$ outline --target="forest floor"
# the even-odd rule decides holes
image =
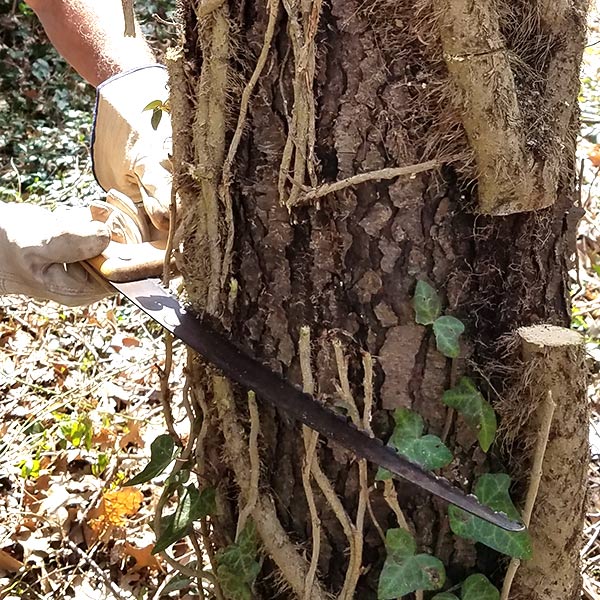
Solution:
[[[167,400],[174,408],[175,426],[185,435],[182,409],[185,349],[176,342],[172,372],[165,374],[165,346],[161,331],[127,302],[114,297],[85,308],[71,309],[21,298],[0,296],[0,600],[37,599],[92,600],[142,598],[146,600],[199,597],[188,591],[178,591],[181,581],[170,566],[150,553],[155,539],[151,524],[162,480],[138,487],[140,494],[120,486],[149,461],[151,442],[166,430],[162,407]],[[582,97],[583,127],[579,152],[583,165],[582,204],[586,212],[582,220],[578,242],[579,269],[572,273],[574,284],[574,327],[585,333],[593,373],[600,364],[600,18],[592,18],[582,74]],[[590,426],[592,457],[590,464],[590,497],[582,556],[586,599],[600,599],[600,377],[591,375],[589,394],[593,414]],[[90,198],[97,193],[84,152],[66,170],[51,197],[55,202],[74,187]],[[13,180],[8,171],[0,172],[0,195],[19,194],[22,182],[18,166],[12,165]],[[182,543],[174,549],[175,558],[184,564],[192,555],[192,550]]]

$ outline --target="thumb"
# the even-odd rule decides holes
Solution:
[[[172,174],[161,164],[152,164],[143,160],[139,160],[134,167],[134,172],[137,178],[145,210],[154,226],[159,230],[165,231],[169,231],[170,215],[172,180]]]

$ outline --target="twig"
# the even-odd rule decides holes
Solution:
[[[600,523],[594,524],[594,531],[587,543],[580,553],[582,558],[585,557],[596,541],[600,533]]]
[[[255,508],[258,500],[258,492],[260,469],[260,460],[258,446],[258,437],[260,429],[260,424],[258,408],[256,401],[256,394],[252,391],[248,391],[248,404],[251,426],[248,445],[250,464],[250,480],[248,498],[246,504],[239,514],[236,532],[236,541],[244,528],[248,518]]]
[[[125,24],[124,35],[130,37],[136,37],[135,21],[134,6],[134,0],[122,0],[123,13],[124,19]]]
[[[350,387],[348,376],[348,363],[347,359],[344,355],[342,345],[339,340],[334,340],[333,344],[341,390],[341,395],[346,409],[347,409],[353,423],[356,427],[360,428],[362,424]]]
[[[208,518],[203,518],[200,523],[200,527],[204,548],[209,559],[213,573],[217,574],[217,567],[216,556],[210,538],[210,532],[208,526]],[[217,600],[225,600],[218,579],[215,577],[214,588],[214,593]]]
[[[320,553],[321,523],[313,494],[310,478],[319,436],[317,432],[312,431],[304,425],[302,429],[305,449],[305,459],[302,471],[302,481],[311,519],[312,548],[310,564],[305,583],[304,600],[309,600],[312,588],[316,575]],[[307,325],[300,329],[299,344],[299,354],[303,385],[303,390],[307,393],[314,394],[315,386],[311,365],[310,336],[310,329]]]
[[[367,463],[362,459],[358,461],[359,473],[359,493],[356,522],[352,530],[349,564],[342,590],[339,596],[340,600],[346,599],[350,600],[354,598],[356,589],[362,565],[364,518],[368,502]],[[364,421],[361,421],[355,401],[351,391],[348,373],[348,360],[343,351],[342,345],[339,340],[335,340],[333,344],[341,389],[355,426],[360,427]]]
[[[440,167],[442,163],[440,160],[431,160],[421,163],[400,167],[395,167],[385,168],[355,175],[342,180],[320,186],[300,195],[294,203],[294,205],[303,204],[341,190],[351,186],[355,186],[370,181],[391,179],[403,176],[413,176],[419,173],[434,169]]]
[[[173,184],[171,191],[171,197],[169,209],[169,228],[165,252],[163,267],[162,282],[164,286],[168,286],[171,276],[171,263],[174,246],[174,241],[177,217],[177,192],[175,187]]]
[[[550,430],[556,405],[552,397],[552,392],[548,391],[547,397],[541,408],[541,420],[540,433],[536,445],[529,488],[527,493],[523,515],[524,525],[529,526],[535,502],[543,473],[543,461],[550,433]]]
[[[373,400],[373,358],[370,353],[364,352],[362,356],[363,362],[364,377],[363,382],[364,403],[363,418],[363,429],[373,437],[373,433],[371,423]],[[385,543],[385,534],[374,513],[371,502],[370,495],[371,488],[368,488],[367,501],[367,509],[370,517],[383,543]]]
[[[398,522],[399,526],[408,531],[410,531],[408,524],[398,501],[394,482],[392,479],[384,480],[384,490],[383,494],[384,498],[394,513]]]
[[[525,505],[522,518],[526,527],[529,527],[533,510],[543,473],[543,462],[550,433],[550,430],[556,405],[552,397],[552,392],[549,390],[545,400],[540,407],[541,415],[541,419],[540,432],[536,442],[529,486],[526,497]],[[509,564],[503,584],[501,596],[501,600],[508,600],[513,580],[520,565],[520,560],[513,558]]]
[[[600,598],[590,586],[588,582],[587,582],[584,577],[583,588],[583,593],[586,599],[589,600],[600,600]]]
[[[455,415],[455,410],[451,407],[447,407],[444,426],[442,432],[441,439],[444,443],[446,442],[453,424]],[[456,359],[452,359],[451,363],[450,384],[451,388],[455,387],[456,383],[457,375],[457,367],[458,363]]]
[[[64,538],[64,542],[83,560],[89,565],[96,574],[96,575],[102,579],[105,585],[112,595],[119,600],[126,600],[107,575],[95,561],[91,557],[68,538]]]
[[[364,430],[372,436],[373,436],[373,432],[371,424],[373,401],[373,372],[374,372],[372,355],[365,351],[362,356],[363,362],[364,377],[363,382],[364,404],[363,417],[363,421],[362,425]]]
[[[197,563],[196,574],[196,578],[200,596],[202,600],[206,599],[203,586],[204,570],[203,551],[198,538],[197,532],[192,527],[188,536],[195,553]]]
[[[164,333],[165,355],[165,364],[164,369],[159,370],[160,388],[160,398],[164,416],[168,432],[173,438],[181,443],[178,435],[174,427],[174,420],[170,405],[171,395],[171,391],[169,385],[169,379],[171,372],[173,360],[173,335],[166,331]]]
[[[221,181],[223,201],[227,215],[227,220],[230,225],[228,229],[222,268],[221,281],[223,286],[229,274],[234,242],[234,234],[233,203],[230,190],[232,168],[245,125],[250,99],[266,63],[275,31],[279,8],[279,0],[269,0],[269,15],[262,48],[254,70],[248,82],[243,91],[240,102],[238,119],[235,131],[223,164]]]
[[[303,596],[308,568],[307,562],[298,551],[281,524],[272,500],[269,495],[259,493],[258,501],[252,513],[252,517],[265,550],[276,565],[296,596]],[[247,474],[250,470],[247,445],[243,442],[245,437],[237,416],[231,385],[225,378],[214,374],[212,378],[215,402],[223,433],[228,442],[225,450],[242,495],[249,496]],[[311,600],[326,600],[329,596],[316,580],[312,590]]]
[[[313,0],[309,2],[300,2],[296,0],[283,0],[288,19],[288,36],[294,57],[295,69],[293,81],[294,102],[291,117],[288,122],[288,134],[280,163],[278,182],[280,202],[290,208],[297,204],[307,171],[312,186],[316,188],[317,180],[314,164],[314,148],[316,139],[315,126],[315,104],[314,87],[316,56],[315,38],[322,9],[322,0]],[[294,179],[299,183],[293,183],[289,196],[285,199],[285,184],[291,172],[292,162]]]

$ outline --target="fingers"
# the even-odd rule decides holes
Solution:
[[[108,284],[95,277],[80,264],[76,263],[68,264],[60,264],[54,263],[47,266],[43,273],[42,278],[45,288],[40,296],[55,301],[67,306],[81,306],[95,302],[115,293],[113,288]]]
[[[136,205],[128,198],[115,190],[109,190],[106,201],[92,201],[89,206],[92,219],[104,223],[111,232],[111,240],[117,242],[139,244],[149,238],[147,218],[142,208],[135,212]],[[122,203],[121,198],[127,199],[127,204]],[[133,211],[128,209],[133,206]]]
[[[107,226],[103,223],[91,220],[89,211],[73,209],[68,211],[58,211],[53,214],[50,222],[47,241],[43,252],[44,260],[50,263],[74,263],[92,258],[99,255],[108,245],[110,241],[110,232]]]
[[[160,164],[151,164],[142,159],[135,164],[134,171],[139,183],[139,187],[145,210],[153,225],[160,231],[169,231],[171,198],[172,178],[171,173]]]

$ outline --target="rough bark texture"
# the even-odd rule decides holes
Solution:
[[[583,540],[581,535],[586,509],[586,486],[589,458],[587,435],[589,424],[589,412],[585,389],[585,380],[582,376],[585,355],[582,338],[578,333],[554,327],[537,326],[519,329],[518,334],[523,344],[523,358],[530,371],[529,382],[523,398],[537,404],[549,391],[556,406],[542,466],[542,477],[530,525],[534,552],[532,560],[523,564],[517,573],[511,599],[546,600],[557,598],[577,600],[581,594],[580,555]],[[539,412],[535,411],[523,435],[538,436],[541,429]]]
[[[519,326],[542,322],[568,326],[567,258],[574,238],[573,202],[577,80],[576,59],[561,75],[561,130],[554,129],[554,110],[532,111],[546,90],[556,91],[554,56],[565,49],[579,57],[583,43],[585,1],[570,3],[554,21],[543,21],[537,2],[500,2],[499,33],[514,57],[516,95],[529,130],[544,128],[560,138],[551,151],[561,150],[548,209],[502,217],[477,216],[476,166],[444,59],[434,10],[426,3],[347,0],[284,2],[274,18],[274,0],[235,0],[207,3],[181,0],[185,37],[182,52],[171,57],[176,183],[182,203],[179,240],[184,250],[179,258],[192,304],[215,317],[240,344],[301,386],[300,328],[310,328],[312,373],[319,398],[337,405],[348,399],[333,342],[349,360],[349,388],[360,413],[365,405],[365,359],[375,356],[373,431],[385,439],[391,430],[390,409],[405,405],[421,413],[430,433],[441,435],[447,417],[440,396],[466,368],[465,357],[488,373],[500,394],[505,390],[494,369],[502,350],[499,338]],[[316,452],[322,473],[312,470],[312,488],[320,522],[319,579],[327,592],[365,599],[374,598],[383,554],[382,540],[369,517],[362,528],[364,482],[351,455],[322,440]],[[309,574],[313,529],[302,476],[305,446],[299,429],[271,409],[260,408],[262,477],[256,511],[273,506],[288,540],[281,557],[270,540],[263,574],[273,570],[277,577],[261,577],[255,594],[268,600],[284,589],[283,595],[311,597],[296,580]],[[218,487],[219,514],[213,521],[216,548],[232,540],[238,512],[250,495],[235,451],[228,450],[228,434],[247,431],[246,394],[236,389],[236,402],[223,409],[223,385],[197,360],[192,374],[207,402],[200,472]],[[498,578],[494,563],[478,559],[473,544],[454,539],[448,529],[445,506],[407,485],[397,485],[398,500],[421,549],[443,558],[452,584],[476,567]],[[461,359],[452,364],[437,351],[430,330],[415,324],[411,301],[417,279],[427,279],[445,295],[445,312],[460,317],[468,327]],[[412,164],[441,157],[448,166],[409,177],[363,183],[303,205],[303,186],[344,179],[358,173]],[[443,473],[468,489],[475,476],[490,469],[473,433],[457,418],[448,436],[457,458]],[[239,147],[232,162],[227,159],[237,122],[243,86],[249,81],[269,32],[269,13],[275,36],[251,97]],[[383,530],[398,524],[380,489],[370,492],[372,508]],[[290,560],[292,550],[299,569],[293,583],[276,565]],[[350,561],[358,561],[356,592],[347,578]],[[364,528],[362,553],[348,541]],[[331,508],[339,497],[351,526]],[[542,154],[540,136],[529,139],[529,148]],[[321,476],[326,476],[334,493],[330,497]]]

